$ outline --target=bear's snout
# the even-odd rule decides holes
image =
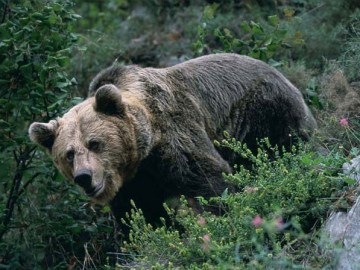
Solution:
[[[92,189],[92,172],[88,169],[80,169],[80,170],[76,172],[74,179],[75,183],[85,189],[86,193],[91,193]]]

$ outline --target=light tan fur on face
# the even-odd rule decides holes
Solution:
[[[131,124],[128,118],[120,118],[113,116],[106,116],[95,112],[93,106],[94,98],[90,98],[73,108],[61,118],[58,121],[59,126],[54,144],[51,151],[56,167],[69,179],[74,179],[74,175],[81,169],[89,169],[92,173],[92,187],[99,189],[93,197],[94,201],[98,203],[105,203],[112,199],[123,184],[133,173],[132,169],[137,161],[137,156],[134,156],[136,144]],[[92,140],[100,141],[100,148],[96,151],[91,151],[89,147]],[[66,156],[68,151],[74,151],[74,157],[73,162],[69,162]]]

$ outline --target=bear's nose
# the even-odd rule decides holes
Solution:
[[[91,187],[92,177],[92,173],[90,170],[86,169],[80,169],[75,175],[74,179],[75,183],[76,183],[82,187],[86,190],[90,189]]]

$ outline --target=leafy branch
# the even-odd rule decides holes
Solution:
[[[16,162],[16,170],[12,182],[10,191],[4,212],[1,222],[0,233],[0,242],[6,232],[11,221],[12,215],[13,217],[14,208],[17,202],[20,197],[25,191],[28,186],[41,174],[38,172],[31,176],[31,177],[21,188],[21,184],[24,176],[24,173],[28,168],[33,158],[35,151],[35,147],[25,150],[18,155],[15,150],[13,153],[14,159]]]

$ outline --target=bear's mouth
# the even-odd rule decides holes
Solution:
[[[85,190],[87,196],[91,197],[95,197],[100,193],[103,188],[103,183],[100,183],[100,184],[94,187],[87,190]]]

